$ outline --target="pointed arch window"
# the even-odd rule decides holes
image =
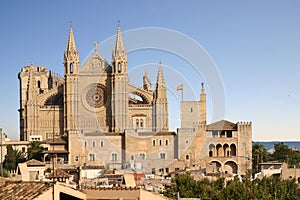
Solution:
[[[70,67],[70,72],[72,75],[73,71],[73,64],[71,62]]]
[[[119,61],[118,66],[118,71],[120,74],[121,70],[121,63]]]

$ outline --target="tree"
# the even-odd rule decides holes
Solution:
[[[258,164],[263,162],[266,161],[267,161],[267,157],[269,157],[269,156],[266,149],[263,145],[259,143],[255,143],[252,147],[252,151],[253,165],[252,169],[255,169],[255,173],[256,172],[260,171],[258,169]]]
[[[25,156],[22,152],[18,150],[14,150],[12,146],[13,145],[7,145],[7,153],[5,157],[4,164],[4,168],[9,171],[15,170],[17,167],[18,163],[24,162],[25,160]]]
[[[34,141],[30,143],[30,147],[28,148],[27,157],[28,160],[33,159],[35,159],[41,161],[43,160],[43,154],[44,148],[42,147],[40,142],[38,141]]]
[[[276,161],[283,162],[287,162],[289,157],[291,157],[293,153],[293,150],[288,147],[288,146],[283,144],[283,142],[279,142],[281,143],[274,144],[274,150],[275,150],[273,154],[272,155],[272,159]]]

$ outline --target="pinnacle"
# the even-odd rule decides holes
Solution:
[[[76,46],[72,27],[71,25],[69,32],[68,41],[66,51],[71,51],[76,50]]]
[[[113,59],[115,59],[124,54],[125,54],[125,51],[122,39],[120,27],[119,25],[118,28],[116,38],[115,47],[113,53]]]
[[[165,85],[164,74],[163,76],[162,64],[160,60],[160,65],[158,71],[157,80],[157,84],[160,85]]]

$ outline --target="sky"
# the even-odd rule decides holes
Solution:
[[[72,22],[77,48],[80,53],[81,64],[93,50],[95,41],[99,41],[99,52],[110,63],[113,46],[112,42],[120,19],[124,44],[128,54],[128,69],[131,82],[141,87],[144,70],[149,71],[151,81],[155,84],[158,62],[162,62],[166,82],[168,86],[170,129],[175,130],[180,126],[180,108],[181,92],[176,90],[176,86],[184,84],[183,100],[198,100],[201,89],[201,81],[205,83],[208,105],[208,123],[212,123],[223,115],[224,119],[234,122],[251,120],[253,128],[253,141],[300,141],[300,130],[298,123],[300,112],[300,1],[255,1],[225,0],[213,1],[160,1],[156,0],[152,1],[99,1],[93,0],[87,1],[65,0],[37,1],[0,1],[0,53],[1,57],[0,90],[1,97],[0,104],[0,126],[11,139],[19,139],[19,85],[18,74],[22,67],[30,64],[46,66],[51,71],[63,75],[63,53],[66,47],[69,28]]]

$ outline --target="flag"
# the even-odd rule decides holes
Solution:
[[[183,84],[179,85],[177,88],[177,92],[179,90],[183,90]]]

